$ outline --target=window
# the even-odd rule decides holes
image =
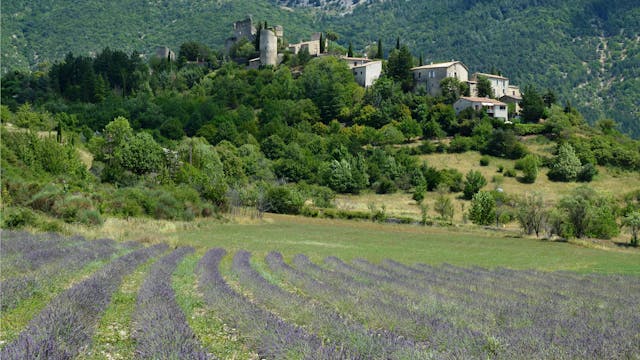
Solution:
[[[505,110],[505,106],[503,105],[502,104],[499,108],[501,109],[499,110]]]

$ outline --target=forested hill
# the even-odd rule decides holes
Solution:
[[[219,0],[203,0],[180,2],[83,1],[61,0],[55,2],[35,1],[6,1],[2,3],[2,72],[17,68],[34,67],[37,62],[60,60],[69,51],[79,55],[96,52],[106,47],[149,53],[156,45],[167,45],[176,49],[182,42],[193,40],[202,42],[215,49],[222,49],[225,38],[231,35],[233,21],[252,13],[255,19],[285,25],[285,36],[291,41],[296,41],[315,30],[334,31],[339,35],[338,42],[344,45],[351,41],[357,51],[381,38],[387,52],[399,36],[403,43],[409,45],[415,56],[423,55],[425,61],[460,59],[474,71],[488,71],[493,68],[508,76],[513,83],[521,85],[533,84],[541,88],[550,88],[558,92],[562,101],[569,101],[580,109],[589,120],[612,118],[620,123],[624,131],[640,137],[640,14],[640,2],[624,0],[578,0],[570,2],[557,0],[491,0],[411,1],[399,0],[362,2],[351,14],[340,16],[314,8],[287,8],[276,6],[277,1]]]

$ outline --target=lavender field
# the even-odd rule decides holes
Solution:
[[[221,351],[219,342],[232,342],[242,350],[238,358],[295,359],[640,359],[640,280],[637,276],[588,274],[422,264],[404,264],[389,258],[377,264],[364,259],[345,261],[335,255],[316,262],[305,255],[285,256],[275,251],[257,256],[246,250],[230,251],[220,248],[169,247],[163,244],[148,246],[49,234],[36,235],[3,231],[2,247],[0,359],[136,358],[145,359],[212,359],[233,357]],[[103,328],[120,326],[119,335],[96,352]],[[114,323],[105,324],[101,321],[114,301],[122,302],[117,309],[130,308],[121,316],[109,314]],[[192,263],[188,284],[177,284],[176,270]],[[131,293],[129,303],[113,294]],[[220,325],[220,334],[212,336],[212,327]],[[139,272],[140,281],[127,280]],[[184,288],[192,292],[187,302]]]

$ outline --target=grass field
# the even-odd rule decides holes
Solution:
[[[515,167],[515,161],[502,158],[488,157],[490,161],[489,166],[479,166],[481,154],[477,152],[467,152],[462,154],[448,153],[429,154],[420,156],[420,160],[437,169],[453,168],[459,171],[464,175],[471,170],[479,171],[488,182],[484,189],[493,190],[500,186],[506,194],[519,196],[529,192],[539,192],[548,205],[554,204],[562,197],[569,194],[576,188],[586,184],[573,182],[554,182],[549,180],[546,174],[548,169],[542,167],[534,184],[526,184],[519,181],[517,177],[506,177],[497,172],[499,164],[503,166],[505,170]],[[412,198],[412,194],[400,191],[392,194],[377,194],[369,192],[358,195],[337,195],[336,200],[336,207],[348,210],[368,211],[369,204],[374,204],[379,207],[385,205],[387,213],[391,215],[412,217],[416,219],[420,219],[420,209],[418,205]],[[640,182],[637,172],[626,172],[598,167],[599,174],[591,182],[586,185],[596,190],[599,194],[619,198],[635,190],[640,189]],[[461,199],[459,194],[450,194],[454,204],[454,222],[462,222],[463,208],[468,210],[470,202]],[[427,193],[424,201],[429,208],[429,216],[436,217],[434,209],[436,193]],[[541,144],[526,144],[534,153],[550,155],[548,146]],[[522,172],[518,171],[518,176],[522,176]],[[498,182],[493,181],[494,177],[498,179]]]
[[[386,258],[409,264],[419,262],[435,265],[445,263],[462,266],[505,267],[516,269],[563,270],[582,272],[640,274],[640,251],[633,249],[593,249],[573,244],[512,237],[514,233],[487,231],[476,228],[444,228],[386,224],[353,221],[318,219],[281,215],[267,214],[261,222],[240,219],[226,223],[210,220],[202,220],[191,223],[144,222],[119,220],[106,223],[103,228],[90,230],[84,234],[91,237],[107,236],[122,239],[139,239],[146,242],[167,241],[170,245],[193,246],[197,250],[215,247],[223,247],[231,253],[241,248],[254,252],[259,260],[270,251],[279,251],[288,259],[299,253],[306,254],[315,262],[327,256],[337,256],[345,260],[361,258],[377,263]]]

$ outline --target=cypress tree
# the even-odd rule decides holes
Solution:
[[[320,36],[320,40],[319,38],[320,46],[320,53],[324,53],[325,51],[325,44],[323,36],[323,34],[321,31]]]
[[[396,40],[396,49],[399,50],[400,50],[400,42],[399,35]]]
[[[376,58],[381,59],[383,58],[383,52],[381,39],[378,39],[378,43],[377,48]]]
[[[347,56],[349,57],[353,57],[353,49],[352,44],[350,41],[349,44]]]

